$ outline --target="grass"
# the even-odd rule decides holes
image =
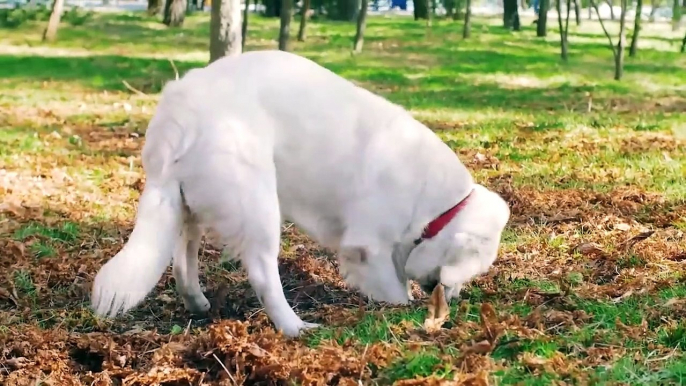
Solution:
[[[547,38],[537,38],[529,19],[518,33],[502,30],[497,19],[475,18],[472,39],[462,40],[460,23],[439,19],[430,30],[407,17],[370,17],[363,54],[350,56],[354,25],[316,20],[311,23],[307,42],[292,42],[293,50],[409,109],[459,155],[478,181],[501,193],[512,206],[513,218],[504,235],[499,259],[490,271],[464,288],[460,300],[451,305],[451,319],[438,334],[423,333],[426,297],[406,308],[370,303],[359,309],[360,296],[343,286],[330,255],[292,227],[284,227],[281,271],[289,302],[304,319],[321,322],[325,325],[292,342],[274,334],[238,263],[220,261],[221,252],[205,245],[201,260],[202,280],[213,307],[211,317],[199,319],[185,312],[168,272],[144,304],[117,320],[97,320],[88,308],[89,284],[98,268],[119,250],[130,232],[143,179],[139,158],[145,130],[164,82],[176,76],[171,61],[180,73],[207,63],[207,15],[189,16],[183,29],[167,29],[156,19],[136,13],[97,14],[81,25],[63,25],[55,44],[40,43],[41,23],[31,22],[3,31],[0,40],[0,191],[4,195],[0,217],[0,263],[7,274],[0,276],[0,367],[0,384],[60,379],[59,383],[92,384],[95,375],[117,381],[137,376],[144,385],[154,366],[169,368],[164,382],[198,381],[217,382],[225,371],[207,351],[225,359],[233,377],[249,384],[269,380],[306,382],[307,378],[385,384],[401,380],[435,378],[501,384],[682,384],[686,377],[684,283],[686,204],[686,116],[686,57],[676,51],[683,31],[671,32],[668,25],[646,23],[637,57],[627,58],[624,81],[612,81],[612,55],[597,22],[587,21],[570,29],[570,62],[560,62],[554,22]],[[279,21],[251,15],[247,50],[275,48]],[[172,343],[188,348],[183,357],[165,356]],[[655,232],[628,248],[626,242],[647,229]],[[481,314],[485,303],[496,309],[495,321]],[[123,81],[145,94],[131,93]]]

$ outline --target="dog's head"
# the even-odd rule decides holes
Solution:
[[[477,275],[485,273],[496,259],[503,231],[510,217],[510,209],[503,198],[481,185],[475,184],[473,192],[464,208],[436,235],[432,238],[424,240],[411,251],[405,265],[405,273],[409,278],[417,281],[425,292],[431,293],[436,285],[441,284],[445,287],[446,298],[458,297],[461,286]]]

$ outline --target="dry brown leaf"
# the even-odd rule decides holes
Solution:
[[[572,248],[572,252],[577,252],[583,255],[601,255],[601,256],[606,254],[600,247],[593,243],[585,242],[579,244]]]
[[[524,352],[521,357],[521,362],[526,366],[532,369],[540,369],[544,367],[549,361],[548,359],[537,356],[529,352]]]
[[[481,354],[485,354],[490,353],[493,349],[494,348],[492,344],[487,340],[483,340],[473,344],[465,349],[463,351],[464,354],[472,353]]]
[[[428,314],[427,318],[424,322],[424,330],[429,333],[438,331],[448,318],[450,314],[450,310],[445,297],[443,285],[439,284],[434,289],[428,303]]]

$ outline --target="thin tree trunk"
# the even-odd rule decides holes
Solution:
[[[279,43],[278,48],[283,51],[288,51],[288,45],[290,33],[290,24],[292,16],[291,13],[293,0],[282,0],[282,5],[280,19]]]
[[[547,34],[547,16],[549,8],[549,4],[550,0],[540,0],[539,11],[539,16],[537,24],[537,37],[545,37]]]
[[[427,12],[426,25],[427,27],[431,27],[432,25],[433,14],[434,14],[433,4],[436,4],[431,0],[423,0],[426,1]]]
[[[424,19],[428,19],[429,15],[428,2],[428,0],[419,0],[413,2],[414,4],[414,12],[413,10],[414,18],[415,20]]]
[[[503,5],[504,9],[503,16],[503,23],[505,28],[512,29],[516,31],[519,31],[521,27],[520,21],[518,13],[518,4],[517,0],[503,0]]]
[[[57,38],[57,33],[63,10],[64,6],[64,0],[54,0],[50,17],[46,28],[43,34],[42,41],[53,41]]]
[[[673,0],[673,8],[672,13],[673,11],[672,22],[672,29],[673,31],[677,31],[680,25],[681,18],[682,16],[681,9],[681,5],[679,0]]]
[[[682,41],[682,43],[680,51],[681,53],[685,53],[686,51],[686,35],[685,35]]]
[[[590,0],[591,5],[595,10],[602,28],[609,42],[610,48],[612,49],[615,65],[615,73],[614,80],[620,80],[623,74],[623,66],[624,44],[626,5],[627,0],[621,0],[622,8],[622,12],[620,22],[620,31],[619,40],[616,47],[615,46],[611,36],[606,27],[599,13],[598,5],[595,2],[595,0]]]
[[[564,26],[563,25],[561,10],[561,4],[562,0],[556,0],[556,8],[558,15],[558,21],[560,34],[561,50],[561,59],[566,62],[568,59],[568,31],[571,7],[571,0],[567,0],[566,5],[567,7],[566,12],[566,22]]]
[[[609,5],[610,13],[611,20],[615,20],[616,18],[614,11],[614,9],[613,5],[614,1],[612,0],[605,0],[605,2]]]
[[[470,37],[471,33],[471,0],[466,0],[465,11],[464,23],[463,32],[463,38],[466,39]]]
[[[641,28],[641,16],[642,12],[643,0],[637,0],[637,3],[635,13],[634,30],[632,36],[630,48],[629,56],[632,57],[636,56],[639,35]]]
[[[364,39],[364,35],[366,26],[366,21],[368,8],[369,4],[368,0],[361,0],[361,8],[358,14],[356,34],[354,42],[354,52],[359,53],[362,51]]]
[[[652,5],[651,10],[649,16],[649,22],[652,23],[655,21],[655,14],[658,9],[661,5],[661,1],[658,1],[656,0],[652,2]]]
[[[158,15],[162,9],[160,0],[148,0],[147,10],[147,14],[151,16]]]
[[[210,32],[210,63],[215,61],[225,56],[231,56],[240,54],[242,50],[241,23],[241,13],[240,0],[213,0],[211,9]]]
[[[178,27],[182,26],[185,18],[186,10],[186,0],[167,0],[165,6],[165,13],[163,23],[170,27]]]
[[[298,41],[304,42],[306,38],[306,27],[309,16],[309,13],[311,5],[311,0],[304,0],[301,13],[301,17],[298,35]]]
[[[617,55],[615,59],[615,75],[614,79],[618,81],[623,77],[623,70],[624,54],[626,43],[626,32],[625,34],[626,26],[626,16],[628,5],[628,0],[621,0],[620,29],[617,50]]]
[[[580,6],[579,2],[581,1],[579,0],[574,0],[575,19],[576,23],[577,26],[581,25]]]
[[[243,15],[241,31],[241,51],[244,51],[246,41],[247,41],[248,26],[249,16],[249,12],[250,0],[245,0],[245,7]]]

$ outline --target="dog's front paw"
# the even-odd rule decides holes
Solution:
[[[280,329],[284,335],[290,338],[297,338],[305,331],[321,327],[320,324],[304,322],[302,321],[295,326],[281,327]]]

